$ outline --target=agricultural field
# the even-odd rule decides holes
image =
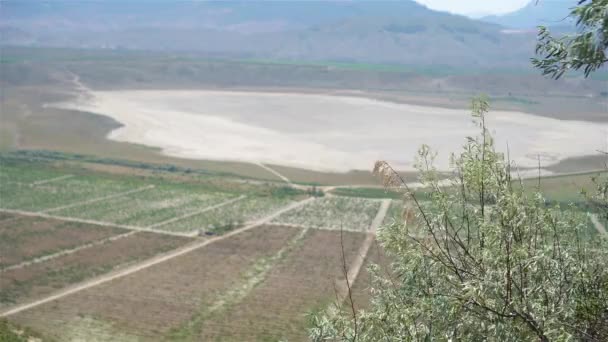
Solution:
[[[33,167],[29,168],[24,173],[24,165],[12,165],[3,161],[0,165],[0,182],[3,186],[12,183],[19,183],[28,185],[47,180],[56,179],[60,177],[65,176],[65,172],[60,170],[42,169]]]
[[[11,164],[0,164],[0,172],[3,182],[0,192],[0,209],[42,213],[55,217],[144,229],[151,229],[189,235],[195,234],[199,231],[211,231],[221,233],[244,223],[255,221],[303,197],[303,192],[274,185],[257,184],[233,179],[202,178],[198,175],[175,175],[168,173],[143,176],[118,175],[101,172],[81,171],[70,173],[70,169],[55,168],[43,163],[30,167],[27,162]]]
[[[403,194],[399,192],[385,189],[381,187],[374,188],[372,187],[338,187],[330,192],[335,195],[342,196],[364,198],[375,198],[384,199],[382,198],[401,199],[403,196]]]
[[[112,241],[96,245],[38,263],[36,263],[13,269],[3,270],[0,279],[0,307],[22,303],[48,295],[67,286],[126,266],[178,247],[189,242],[189,239],[142,232],[134,232],[134,233]]]
[[[186,324],[197,325],[198,318],[208,308],[214,305],[225,291],[230,288],[239,287],[250,269],[255,268],[259,261],[271,257],[302,231],[295,228],[262,226],[242,233],[128,276],[43,305],[34,310],[24,311],[11,318],[17,322],[30,326],[51,337],[61,340],[75,339],[88,340],[94,338],[102,341],[146,339],[165,340]]]
[[[133,190],[141,186],[143,182],[134,178],[126,178],[118,181],[107,177],[94,177],[86,175],[74,175],[67,172],[59,172],[54,169],[29,167],[25,164],[15,165],[1,165],[0,172],[2,176],[2,187],[0,187],[0,207],[7,209],[15,209],[29,211],[42,211],[86,201],[93,199]]]
[[[271,270],[263,283],[256,287],[240,302],[226,308],[201,324],[201,340],[210,341],[214,340],[231,341],[253,340],[260,341],[277,341],[281,340],[298,341],[306,339],[306,313],[325,309],[336,297],[335,291],[337,282],[343,280],[340,232],[310,229],[303,241],[280,263]],[[353,259],[365,237],[364,233],[344,232],[343,237],[344,254],[347,264]]]
[[[127,274],[8,316],[10,323],[29,327],[55,340],[133,341],[138,340],[303,340],[306,336],[306,313],[325,309],[336,299],[336,290],[343,284],[342,245],[348,268],[361,250],[372,222],[378,214],[383,199],[394,197],[380,189],[366,188],[360,189],[346,188],[306,202],[275,217],[266,225],[261,220],[308,197],[306,191],[281,184],[181,172],[136,170],[132,175],[126,165],[116,169],[110,166],[79,168],[76,163],[23,163],[0,164],[0,312],[56,294],[82,284],[127,270]],[[386,270],[390,259],[374,241],[353,284],[354,303],[357,309],[366,309],[370,298],[371,275],[366,268],[373,263]],[[548,178],[546,190],[557,196],[562,183],[570,194],[584,179],[580,176]],[[380,226],[385,226],[401,220],[403,201],[393,198]],[[166,255],[172,257],[140,269],[136,268]],[[597,231],[589,219],[589,238],[596,236]],[[585,208],[573,207],[577,214],[586,215]],[[185,253],[180,252],[192,246],[199,246]],[[245,231],[233,231],[246,226]]]
[[[372,221],[377,214],[380,205],[380,201],[367,199],[346,197],[325,197],[314,201],[304,206],[281,215],[272,222],[279,224],[288,224],[313,228],[319,228],[336,230],[357,231],[364,232],[368,230]]]
[[[55,215],[101,221],[119,224],[143,227],[156,226],[160,229],[165,229],[160,223],[174,218],[193,213],[212,206],[220,204],[236,196],[224,193],[202,193],[185,186],[168,186],[158,185],[153,188],[144,188],[140,191],[107,201],[103,201],[52,212]]]
[[[561,176],[552,176],[540,178],[540,190],[545,196],[549,200],[553,202],[563,203],[574,202],[585,202],[585,197],[580,193],[584,191],[591,193],[597,188],[591,179],[596,176],[600,179],[608,177],[608,172],[599,172],[583,173]],[[536,191],[539,187],[539,179],[526,179],[523,184],[528,191]]]
[[[7,214],[0,223],[0,269],[3,270],[8,267],[13,267],[23,262],[27,262],[65,250],[70,249],[89,243],[106,239],[126,232],[122,229],[56,220]]]
[[[160,228],[174,232],[206,231],[216,233],[221,233],[249,222],[255,221],[266,216],[294,202],[289,198],[279,198],[267,196],[251,196],[235,202],[230,205],[225,206],[182,220],[172,223]]]

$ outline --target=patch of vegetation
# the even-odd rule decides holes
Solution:
[[[338,230],[343,229],[349,231],[367,231],[372,221],[376,215],[380,206],[380,201],[368,199],[348,197],[324,197],[285,213],[273,220],[274,223],[283,224],[292,224],[306,227]]]
[[[14,158],[31,162],[50,161],[72,161],[112,165],[155,171],[177,173],[211,175],[221,176],[242,177],[227,173],[217,172],[199,169],[186,168],[170,164],[155,164],[119,159],[98,157],[89,155],[77,154],[45,150],[17,150],[0,154],[1,160]]]
[[[341,188],[337,188],[331,191],[332,194],[340,196],[354,197],[369,198],[374,198],[378,199],[380,198],[401,199],[403,194],[381,188],[374,188],[356,187],[358,188],[350,187],[343,187]]]
[[[51,339],[42,336],[42,335],[28,327],[21,326],[14,323],[10,322],[5,318],[0,318],[0,341],[5,342],[27,342],[48,341],[52,341]]]
[[[288,186],[282,186],[278,187],[271,187],[269,190],[269,194],[271,197],[282,198],[301,196],[306,194],[306,192],[302,190],[298,189]]]
[[[235,228],[245,223],[254,221],[264,217],[275,211],[292,203],[292,197],[276,198],[278,197],[252,195],[244,199],[235,202],[229,205],[214,209],[173,223],[162,228],[176,232],[184,232],[200,231],[205,232],[210,231],[219,234]]]
[[[84,341],[107,342],[113,342],[117,341],[126,342],[135,342],[141,340],[136,336],[130,335],[117,330],[112,323],[99,319],[87,316],[79,315],[79,317],[69,321],[66,325],[66,329],[61,330],[61,336],[64,341]]]

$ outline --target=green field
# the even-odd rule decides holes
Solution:
[[[344,197],[326,197],[284,214],[276,218],[273,222],[277,224],[283,224],[325,229],[336,230],[355,231],[364,232],[368,230],[372,221],[376,215],[380,206],[380,201],[360,198]]]
[[[59,166],[51,161],[28,161],[5,157],[0,164],[0,178],[2,185],[0,189],[0,208],[30,212],[39,212],[48,215],[114,224],[186,233],[192,233],[200,229],[208,230],[255,220],[300,198],[304,192],[297,190],[287,191],[279,185],[253,185],[236,178],[205,175],[190,172],[152,171],[143,176],[120,174],[116,175],[74,167]]]

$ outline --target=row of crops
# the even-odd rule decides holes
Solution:
[[[277,198],[262,196],[253,196],[235,202],[217,209],[216,209],[175,222],[163,228],[174,232],[208,231],[219,233],[258,219],[265,217],[293,202],[285,198]]]
[[[77,206],[54,212],[55,215],[102,221],[118,224],[146,227],[168,220],[194,212],[203,208],[209,207],[227,200],[235,195],[223,193],[200,193],[185,189],[177,189],[166,186],[156,186],[156,187],[106,201],[99,202]]]
[[[13,177],[9,180],[2,179],[2,187],[0,187],[0,206],[9,209],[17,209],[31,211],[39,211],[51,208],[88,200],[99,197],[135,189],[134,185],[127,182],[121,182],[100,178],[77,176],[62,179],[37,185],[29,180],[32,178],[26,173],[23,174],[25,181],[23,181],[17,177]]]
[[[36,212],[41,212],[55,216],[73,218],[162,230],[187,233],[202,230],[216,230],[258,219],[292,202],[291,196],[274,197],[270,195],[246,194],[236,193],[232,191],[213,191],[188,183],[149,180],[135,177],[106,177],[95,174],[81,175],[72,175],[54,169],[6,165],[1,165],[0,170],[0,208]]]
[[[228,190],[218,191],[201,188],[190,183],[158,181],[135,177],[107,177],[97,174],[73,175],[53,169],[4,165],[0,169],[0,208],[46,213],[54,216],[65,217],[180,233],[191,234],[199,232],[212,232],[219,233],[263,218],[296,201],[298,196],[275,196],[270,192],[245,194]],[[333,197],[318,198],[308,204],[285,213],[274,219],[273,223],[317,228],[354,231],[367,231],[381,204],[379,200],[350,197]]]
[[[348,197],[325,197],[327,198],[318,199],[307,205],[295,209],[285,213],[276,218],[273,222],[280,224],[289,224],[314,228],[354,231],[367,231],[376,215],[380,207],[380,201],[367,199]]]

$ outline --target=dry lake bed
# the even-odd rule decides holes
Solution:
[[[182,158],[241,161],[277,164],[326,171],[369,170],[377,159],[388,160],[401,170],[413,169],[417,149],[425,143],[439,153],[435,166],[441,169],[449,169],[449,153],[458,152],[468,136],[477,134],[480,130],[473,122],[469,111],[391,103],[366,98],[311,94],[215,91],[201,90],[129,90],[125,91],[91,91],[73,102],[53,104],[55,106],[106,115],[125,125],[109,133],[109,139],[161,148],[165,154]],[[542,164],[546,166],[566,158],[593,154],[607,146],[608,124],[547,118],[519,112],[491,111],[488,116],[488,125],[496,140],[498,150],[506,151],[508,146],[511,158],[521,167],[537,167],[539,156]]]

